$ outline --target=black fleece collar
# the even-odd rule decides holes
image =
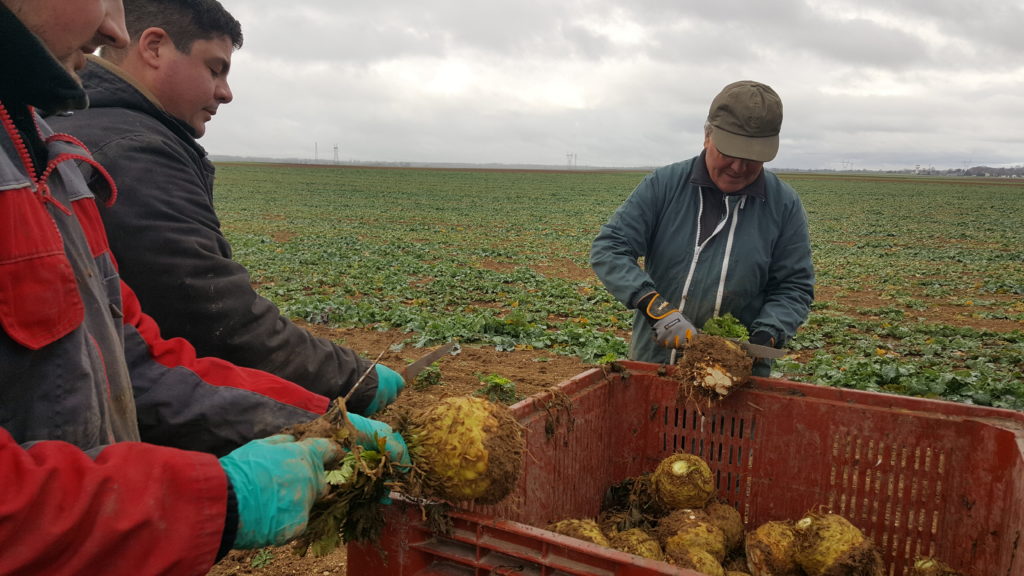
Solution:
[[[85,108],[88,104],[87,96],[75,77],[67,72],[45,46],[4,4],[0,2],[0,54],[2,58],[0,65],[0,100],[11,106],[32,106],[44,113],[55,113],[73,109]]]
[[[86,66],[78,72],[82,84],[88,95],[90,109],[121,108],[140,111],[158,120],[183,140],[195,146],[202,156],[206,154],[197,143],[194,129],[186,122],[169,114],[155,96],[141,85],[132,79],[130,75],[115,64],[95,56],[87,56]]]
[[[709,187],[718,191],[708,171],[706,163],[706,150],[702,150],[699,156],[695,161],[690,182],[700,187]],[[765,200],[767,199],[764,170],[762,169],[756,180],[746,187],[729,195],[737,194],[750,196]]]

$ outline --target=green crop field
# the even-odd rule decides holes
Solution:
[[[352,167],[220,164],[215,202],[237,259],[249,267],[259,291],[293,317],[333,326],[393,329],[408,332],[412,343],[431,344],[456,338],[464,343],[505,349],[542,348],[596,362],[625,356],[631,313],[609,296],[587,266],[590,242],[602,224],[644,175],[636,172],[550,172],[356,168]],[[789,347],[794,353],[775,365],[779,375],[805,382],[1024,409],[1024,181],[782,174],[801,195],[809,215],[818,283],[812,316]]]

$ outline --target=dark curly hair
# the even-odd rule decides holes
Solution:
[[[235,50],[242,48],[243,38],[240,23],[216,0],[123,0],[127,30],[133,42],[148,28],[155,27],[163,29],[169,36],[178,50],[184,53],[189,53],[195,40],[208,40],[218,37],[229,37]]]

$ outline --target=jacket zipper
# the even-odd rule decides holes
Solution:
[[[0,121],[3,125],[6,132],[13,142],[16,150],[24,166],[30,175],[35,175],[35,165],[28,151],[28,147],[14,123],[13,119],[5,105],[0,101]],[[30,181],[32,180],[32,176],[30,176]]]
[[[724,295],[724,287],[729,267],[730,256],[733,250],[735,235],[738,223],[739,213],[745,206],[746,196],[741,196],[737,203],[738,205],[732,215],[732,221],[730,228],[722,263],[719,282],[717,290],[715,306],[713,316],[719,316],[722,302]],[[728,219],[728,197],[726,197],[727,214]]]
[[[13,119],[5,106],[0,101],[0,121],[14,144],[17,152],[24,166],[28,172],[30,185],[34,192],[44,204],[51,204],[63,213],[70,215],[71,211],[52,196],[47,181],[52,168],[48,165],[42,174],[37,174],[36,167],[26,144],[21,134],[15,125]],[[40,139],[46,144],[45,139],[40,133]],[[34,114],[34,109],[29,108],[30,114]],[[33,125],[38,129],[33,118]]]
[[[744,207],[746,198],[742,195],[734,212],[728,196],[723,195],[723,201],[725,205],[725,215],[718,223],[713,231],[703,243],[699,242],[701,231],[701,218],[704,208],[703,187],[698,187],[699,205],[697,217],[697,228],[694,251],[690,266],[682,289],[678,308],[680,312],[684,312],[687,296],[691,286],[700,255],[703,249],[716,235],[722,231],[727,223],[732,219],[716,296],[714,315],[718,316],[724,293],[724,285],[728,269],[728,262],[733,246],[738,219],[738,211]],[[675,364],[677,352],[674,348],[670,354],[670,364]]]
[[[726,209],[724,217],[720,220],[713,231],[703,243],[699,242],[701,231],[701,218],[704,210],[703,187],[698,187],[699,205],[697,219],[697,232],[696,232],[694,253],[691,262],[681,293],[679,304],[679,310],[683,311],[688,293],[692,282],[699,257],[703,249],[725,226],[731,216],[731,206],[727,197],[723,197],[723,201]],[[731,232],[729,246],[731,251],[731,242],[732,234]],[[733,231],[735,230],[735,220],[734,218]]]

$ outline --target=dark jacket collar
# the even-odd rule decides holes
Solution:
[[[699,156],[695,161],[691,177],[690,182],[700,187],[709,187],[718,191],[707,169],[706,160],[706,150],[702,150]],[[738,191],[733,193],[733,195],[745,195],[755,197],[763,200],[767,199],[764,170],[762,170],[757,179],[748,186]]]
[[[85,68],[78,73],[88,95],[90,109],[96,110],[106,108],[121,108],[140,112],[156,119],[183,141],[188,143],[202,156],[206,155],[205,151],[195,138],[195,132],[189,124],[169,114],[153,94],[132,80],[128,74],[115,64],[94,56],[88,56]]]
[[[88,103],[87,96],[75,78],[63,68],[44,45],[4,4],[0,3],[0,52],[2,59],[0,66],[0,99],[10,107],[31,106],[48,113],[85,108]]]

